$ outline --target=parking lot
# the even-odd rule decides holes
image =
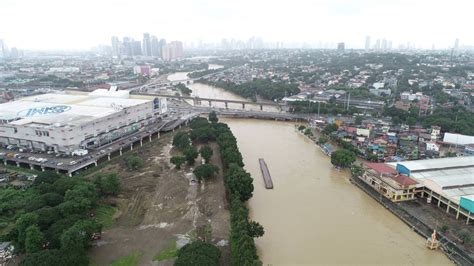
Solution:
[[[121,155],[123,150],[132,149],[136,146],[142,145],[143,141],[151,141],[153,137],[157,137],[164,128],[168,129],[177,127],[194,118],[197,114],[190,114],[172,113],[172,115],[153,124],[148,125],[133,133],[106,144],[94,149],[88,149],[86,154],[81,156],[77,155],[73,155],[59,154],[52,151],[45,152],[41,151],[33,151],[25,148],[21,148],[11,145],[0,147],[0,159],[6,165],[12,165],[20,167],[28,167],[32,169],[43,171],[52,170],[67,174],[71,176],[76,172],[90,166],[95,166],[101,161],[110,160],[111,157]]]

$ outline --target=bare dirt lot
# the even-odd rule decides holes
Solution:
[[[204,238],[219,246],[223,256],[222,263],[227,265],[230,255],[230,250],[228,242],[230,226],[229,221],[230,217],[225,196],[225,191],[221,170],[218,176],[203,184],[191,182],[188,174],[192,172],[192,168],[185,166],[180,170],[176,170],[169,162],[171,156],[177,152],[171,146],[173,133],[169,133],[139,148],[134,149],[133,153],[142,158],[145,163],[143,168],[138,171],[128,171],[123,158],[105,167],[99,172],[118,172],[122,183],[122,190],[119,196],[113,200],[119,209],[115,215],[116,220],[115,225],[103,232],[102,239],[95,242],[89,253],[93,264],[100,265],[108,265],[113,261],[120,257],[126,256],[138,251],[140,253],[138,265],[172,265],[173,259],[159,261],[153,261],[153,257],[176,243],[178,247],[183,245],[191,239]],[[210,162],[221,167],[220,156],[216,144],[211,142],[214,154]],[[197,158],[195,166],[200,165],[201,159]]]

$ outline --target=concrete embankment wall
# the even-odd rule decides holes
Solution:
[[[411,228],[420,235],[425,238],[428,238],[432,233],[435,228],[432,228],[410,214],[397,204],[384,197],[371,187],[358,178],[351,178],[351,182],[367,193],[370,196],[398,217]],[[460,248],[454,243],[438,232],[438,238],[440,241],[443,252],[454,262],[459,265],[474,265],[474,258],[465,251]]]

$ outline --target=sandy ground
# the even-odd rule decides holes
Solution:
[[[89,253],[94,264],[99,265],[107,265],[117,258],[128,255],[135,251],[141,252],[139,265],[172,265],[173,260],[154,262],[152,258],[175,241],[180,247],[191,239],[200,238],[205,238],[220,246],[223,255],[222,264],[229,264],[230,250],[228,242],[230,226],[228,207],[225,198],[225,190],[221,172],[211,180],[202,184],[191,182],[189,176],[193,169],[185,165],[181,170],[177,170],[169,162],[170,157],[178,152],[171,147],[172,134],[167,134],[133,151],[145,161],[145,166],[137,172],[128,171],[123,160],[105,167],[101,172],[118,172],[122,182],[122,193],[114,200],[119,209],[116,215],[116,224],[111,228],[104,231],[101,240],[95,242]],[[216,143],[210,145],[215,150],[211,163],[215,164],[222,168]],[[200,164],[201,158],[197,158],[196,165]]]

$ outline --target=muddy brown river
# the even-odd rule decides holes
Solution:
[[[246,119],[220,119],[230,126],[238,141],[239,148],[243,156],[246,170],[252,174],[255,188],[253,197],[248,201],[251,218],[261,223],[265,228],[265,235],[255,240],[259,255],[265,265],[329,265],[353,264],[360,265],[453,265],[441,251],[430,251],[425,246],[425,239],[421,237],[390,212],[348,181],[349,171],[336,171],[332,166],[329,159],[314,143],[295,131],[295,123]],[[238,96],[218,88],[196,83],[190,86],[195,96],[225,99],[243,99]],[[274,190],[265,189],[258,161],[259,158],[264,158],[267,164],[273,180]]]
[[[224,121],[229,124],[238,141],[239,148],[243,155],[246,170],[250,172],[254,178],[254,196],[249,202],[251,218],[263,224],[265,228],[265,236],[256,240],[259,255],[265,265],[326,264],[418,265],[427,264],[448,265],[452,264],[442,252],[429,250],[424,246],[425,240],[413,231],[395,216],[376,202],[362,191],[348,181],[349,171],[336,171],[331,165],[329,157],[325,156],[320,149],[302,135],[296,132],[293,123],[244,119],[228,119]],[[274,190],[265,190],[258,162],[258,158],[264,158],[267,164],[273,180]]]

